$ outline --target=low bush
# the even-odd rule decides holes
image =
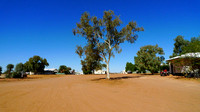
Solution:
[[[12,73],[8,73],[10,74],[6,74],[6,78],[13,78],[13,77]]]
[[[13,78],[21,78],[21,73],[17,72],[13,72],[12,74]]]

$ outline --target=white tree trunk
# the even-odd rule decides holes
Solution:
[[[107,79],[110,79],[109,68],[109,62],[107,62]]]

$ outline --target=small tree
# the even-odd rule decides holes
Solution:
[[[61,73],[70,74],[70,72],[71,68],[64,65],[61,65],[59,68],[59,72]]]
[[[30,60],[28,61],[24,64],[25,68],[25,71],[33,71],[35,74],[44,72],[44,68],[47,66],[49,66],[49,64],[45,58],[44,59],[39,56],[34,56],[28,59]]]
[[[31,66],[29,62],[30,61],[25,61],[27,62],[23,64],[24,73],[25,72],[30,72],[30,68]]]
[[[127,62],[126,65],[125,70],[126,72],[130,70],[132,72],[136,71],[137,69],[135,65],[130,62]]]
[[[24,71],[24,67],[23,63],[18,63],[17,65],[16,63],[15,72],[19,72],[20,73]]]
[[[12,78],[13,77],[12,72],[11,74],[13,67],[14,69],[14,65],[13,64],[9,64],[5,67],[7,68],[6,73],[6,78]]]
[[[88,45],[83,48],[81,46],[77,46],[76,53],[84,60],[81,60],[82,70],[84,74],[90,74],[94,73],[94,70],[98,70],[103,68],[102,59],[99,54],[99,51],[97,45],[95,45],[95,41],[93,40],[89,41],[88,40]]]
[[[184,47],[188,45],[189,43],[189,41],[188,40],[184,40],[184,37],[180,35],[178,36],[173,40],[175,41],[174,46],[173,55],[169,57],[173,57],[181,55],[183,52]]]
[[[8,74],[10,74],[12,70],[14,67],[14,65],[12,64],[8,64],[7,67]]]
[[[156,55],[163,55],[164,53],[162,48],[158,47],[158,45],[153,46],[151,45],[146,45],[148,46],[141,47],[139,51],[137,52],[137,56],[134,57],[135,63],[137,67],[139,70],[140,71],[148,70],[153,74],[159,70],[161,62],[161,58]]]
[[[0,65],[0,76],[2,73],[2,67]]]
[[[98,48],[100,56],[106,64],[107,66],[107,79],[110,79],[109,69],[109,65],[111,57],[114,57],[114,52],[112,51],[117,51],[115,52],[120,53],[122,50],[119,45],[124,42],[127,41],[131,43],[134,43],[138,36],[135,32],[143,31],[145,30],[141,27],[138,27],[136,23],[137,22],[129,22],[125,27],[121,28],[122,21],[120,20],[119,16],[116,16],[113,11],[109,10],[110,11],[105,11],[102,19],[100,19],[95,16],[91,17],[88,12],[83,13],[81,17],[80,22],[76,24],[77,28],[73,30],[74,35],[76,35],[76,34],[86,38],[88,41],[93,39]]]
[[[23,74],[24,70],[24,67],[23,63],[18,63],[17,65],[16,63],[15,72],[13,74],[13,78],[23,78],[24,76],[24,72]]]
[[[198,37],[192,37],[191,40],[188,45],[183,47],[183,54],[188,53],[193,53],[200,52],[200,36]]]

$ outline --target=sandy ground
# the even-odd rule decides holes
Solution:
[[[182,80],[172,79],[165,77],[156,76],[132,75],[124,75],[112,75],[113,79],[111,80],[107,80],[103,79],[106,75],[96,75],[74,76],[70,75],[66,76],[49,78],[40,78],[31,80],[23,81],[12,81],[6,82],[4,81],[0,82],[0,112],[200,112],[200,83]]]

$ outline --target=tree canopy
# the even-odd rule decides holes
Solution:
[[[23,63],[18,63],[17,65],[16,63],[15,72],[19,72],[19,73],[23,71],[24,71],[24,67]]]
[[[8,73],[10,73],[14,67],[14,65],[13,64],[9,64],[8,63],[7,68]]]
[[[115,15],[113,11],[109,10],[110,11],[104,11],[104,14],[102,19],[98,18],[95,16],[90,16],[90,14],[86,12],[82,14],[81,18],[79,23],[76,24],[76,28],[73,31],[74,35],[80,35],[81,37],[85,37],[86,40],[89,41],[93,39],[95,43],[97,46],[99,53],[99,54],[107,66],[107,79],[110,79],[109,68],[109,64],[111,57],[114,57],[114,50],[116,53],[120,53],[122,50],[119,45],[124,42],[127,41],[131,43],[134,43],[138,37],[138,35],[134,32],[144,31],[143,27],[138,27],[136,22],[131,21],[124,27],[120,27],[122,23],[119,16]]]
[[[200,36],[198,37],[192,37],[191,40],[188,45],[183,47],[183,54],[187,53],[191,53],[200,52]]]
[[[169,71],[169,64],[167,64],[163,63],[160,67],[160,69],[161,71],[167,69],[165,70]]]
[[[64,65],[60,65],[59,69],[59,73],[71,74],[70,73],[71,68]]]
[[[2,67],[0,65],[0,76],[2,73]]]
[[[25,72],[30,72],[31,68],[29,62],[27,60],[27,62],[23,64],[24,73]]]
[[[173,40],[175,41],[174,46],[174,51],[173,49],[174,55],[172,56],[177,56],[182,54],[183,50],[183,48],[189,44],[189,41],[185,40],[184,41],[184,37],[180,35],[178,36]]]
[[[180,35],[178,36],[174,39],[175,43],[174,44],[174,48],[172,56],[170,56],[170,58],[172,57],[179,56],[186,53],[191,53],[200,52],[200,36],[198,37],[193,37],[192,36],[191,41],[186,40],[183,38],[184,37]]]
[[[136,71],[137,69],[137,67],[133,64],[131,62],[127,62],[126,65],[125,70],[126,72],[130,70],[132,72]]]
[[[34,56],[28,59],[30,60],[28,61],[24,64],[25,68],[25,71],[28,71],[26,70],[34,72],[35,74],[39,73],[43,73],[44,72],[44,68],[47,66],[49,66],[49,64],[45,58],[44,59],[39,56]]]
[[[86,45],[86,46],[82,48],[81,46],[77,46],[76,53],[81,57],[79,58],[83,58],[83,60],[81,60],[82,70],[84,74],[90,74],[94,73],[94,70],[98,70],[103,68],[104,66],[105,65],[101,63],[102,59],[99,54],[99,52],[97,46],[96,44],[95,46],[95,42],[92,38],[92,40],[88,41],[88,45]]]
[[[136,67],[140,70],[139,71],[149,70],[152,74],[153,74],[159,70],[162,59],[157,55],[163,55],[164,53],[163,49],[159,47],[158,46],[158,45],[153,46],[151,45],[146,45],[148,46],[141,47],[139,51],[137,52],[137,56],[134,57]]]

